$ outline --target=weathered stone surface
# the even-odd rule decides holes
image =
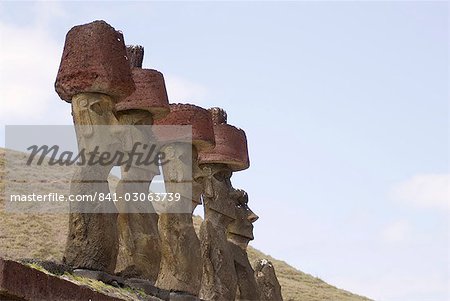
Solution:
[[[102,294],[94,291],[87,287],[78,285],[69,281],[50,275],[23,265],[17,262],[0,259],[0,300],[16,300],[39,301],[49,300],[62,301],[80,301],[91,300],[114,301],[122,301],[120,299]]]
[[[192,127],[192,144],[196,147],[198,151],[210,149],[214,146],[215,139],[212,121],[210,113],[206,109],[190,104],[170,104],[170,113],[165,118],[155,121],[155,125],[169,125],[182,126],[187,125]],[[155,134],[158,140],[167,144],[174,142],[182,141],[186,139],[186,132],[175,132],[172,130],[166,130],[163,128],[155,128]]]
[[[232,192],[234,191],[230,180],[232,173],[229,167],[224,164],[216,163],[214,164],[205,164],[200,167],[203,173],[203,183],[204,185],[203,198],[205,210],[205,218],[206,220],[211,213],[218,213],[225,216],[223,219],[228,223],[221,225],[226,229],[228,226],[236,217],[235,203]]]
[[[117,261],[116,272],[120,275],[127,278],[134,277],[144,278],[150,280],[154,283],[156,280],[159,272],[161,256],[161,252],[160,239],[158,231],[158,215],[155,213],[120,213],[118,218],[119,240],[119,251]]]
[[[118,247],[117,214],[114,204],[110,202],[96,202],[71,202],[70,207],[71,213],[69,217],[69,231],[63,261],[74,268],[78,268],[103,271],[112,274],[115,268]],[[121,141],[108,131],[104,134],[94,130],[94,125],[118,125],[118,121],[113,114],[113,103],[111,98],[105,94],[95,93],[82,93],[75,96],[72,103],[72,111],[77,132],[78,146],[80,151],[92,152],[95,148],[100,146],[99,152],[113,152],[121,148]],[[70,190],[71,195],[89,195],[93,196],[97,193],[110,193],[107,178],[114,164],[103,166],[97,164],[85,165],[77,166],[73,175]]]
[[[135,87],[128,62],[126,56],[126,50],[123,35],[104,21],[95,21],[90,23],[73,27],[67,34],[61,61],[55,85],[55,89],[61,99],[71,102],[73,96],[80,93],[89,92],[103,93],[109,95],[115,100],[119,100],[128,96],[134,91]]]
[[[142,68],[143,61],[144,55],[144,47],[139,45],[127,45],[126,47],[126,51],[129,64],[131,68]]]
[[[74,268],[79,268],[102,271],[110,273],[114,273],[118,248],[118,239],[117,235],[116,214],[106,213],[71,213],[69,216],[69,234],[63,259],[64,262]]]
[[[200,243],[193,227],[192,214],[193,210],[200,202],[200,195],[203,189],[201,181],[202,176],[197,161],[197,150],[211,148],[214,144],[214,135],[211,117],[207,110],[190,104],[176,104],[171,106],[171,113],[154,124],[161,125],[172,125],[179,126],[188,125],[192,127],[192,144],[179,142],[181,133],[172,131],[165,132],[155,127],[156,138],[166,144],[163,148],[167,163],[162,165],[166,190],[168,192],[181,194],[183,200],[176,206],[179,208],[169,208],[165,213],[161,213],[158,224],[162,245],[162,258],[160,271],[157,282],[158,287],[169,290],[188,293],[197,297],[200,289],[202,273]],[[178,213],[167,213],[168,212],[180,212]]]
[[[145,110],[151,112],[155,120],[165,117],[170,112],[168,98],[164,78],[162,73],[156,70],[150,69],[133,68],[132,73],[133,79],[137,89],[129,96],[116,104],[116,110],[119,112],[127,110]]]
[[[236,300],[249,301],[260,301],[260,295],[259,291],[254,275],[254,271],[249,261],[248,256],[246,250],[237,245],[232,242],[229,242],[230,253],[231,252],[233,256],[235,271],[237,278],[237,282],[238,288],[236,296]]]
[[[205,219],[201,225],[200,236],[202,252],[203,270],[202,285],[200,297],[207,300],[234,300],[237,292],[238,280],[233,253],[227,238],[227,228],[236,218],[235,190],[232,188],[231,181],[232,172],[248,168],[249,164],[245,132],[227,124],[226,112],[219,108],[211,108],[210,113],[214,122],[214,132],[216,143],[214,149],[199,152],[199,165],[204,174],[203,181],[204,187],[203,196],[205,212]]]
[[[169,300],[172,301],[202,301],[196,296],[195,296],[183,293],[171,292],[170,295]]]
[[[234,189],[232,192],[232,197],[234,201],[236,218],[228,227],[227,231],[228,233],[228,238],[233,241],[244,249],[246,249],[249,241],[254,239],[253,232],[253,224],[259,217],[249,208],[248,203],[248,194],[244,190],[238,189]],[[243,240],[244,244],[240,245]]]
[[[161,258],[160,241],[158,230],[158,216],[150,202],[126,202],[126,195],[142,194],[147,195],[149,191],[149,187],[154,177],[159,174],[159,167],[154,164],[146,164],[138,163],[135,157],[131,165],[121,167],[121,178],[115,190],[120,201],[116,204],[119,211],[118,221],[119,239],[119,250],[117,261],[116,272],[125,277],[134,277],[143,278],[155,282],[159,271]],[[127,136],[126,151],[131,151],[135,145],[140,145],[139,152],[148,155],[156,156],[158,149],[152,154],[148,153],[155,142],[151,128],[154,116],[149,110],[136,109],[132,110],[124,110],[119,116],[119,120],[122,125],[126,125],[130,132]],[[143,149],[144,144],[148,144],[147,150]]]
[[[281,287],[276,276],[274,267],[271,262],[265,259],[261,259],[256,262],[254,266],[255,273],[255,277],[260,293],[260,301],[282,301]]]
[[[191,213],[162,213],[159,218],[159,231],[161,238],[161,250],[162,254],[160,270],[156,284],[157,287],[167,290],[172,290],[184,292],[197,296],[200,290],[201,278],[201,267],[200,244],[194,229]]]
[[[210,112],[212,119],[214,125],[223,124],[227,124],[227,114],[225,110],[221,108],[217,107],[214,107],[207,110]]]
[[[212,213],[209,218],[206,218],[202,223],[200,230],[200,235],[202,258],[203,273],[202,278],[202,283],[199,297],[204,300],[217,300],[224,301],[235,300],[237,289],[237,277],[234,265],[234,259],[229,247],[226,237],[225,228],[222,226],[228,222],[221,220],[225,217],[217,213]],[[211,215],[217,215],[217,218],[212,217]]]
[[[229,242],[230,249],[233,255],[236,273],[238,280],[238,290],[236,300],[260,300],[260,294],[254,275],[254,271],[249,261],[247,253],[248,242],[253,239],[253,223],[259,218],[248,206],[248,196],[245,191],[238,189],[234,189],[231,194],[234,201],[236,218],[228,227],[227,231],[227,235]]]
[[[201,168],[208,174],[204,179],[204,191],[203,195],[205,212],[205,217],[200,229],[200,236],[203,268],[202,285],[199,297],[206,300],[234,300],[237,288],[237,276],[235,271],[233,255],[230,250],[226,235],[226,230],[229,224],[234,220],[235,216],[234,202],[231,197],[231,191],[232,187],[230,182],[231,172],[227,166],[222,164],[207,164]]]
[[[57,275],[62,275],[67,272],[72,274],[73,270],[70,266],[64,264],[52,261],[45,260],[31,259],[22,259],[24,260],[19,260],[20,263],[25,264],[36,264],[40,266],[51,273]]]
[[[75,269],[74,271],[73,269],[73,274],[79,276],[92,279],[103,282],[110,285],[117,287],[123,287],[124,285],[124,279],[121,277],[113,275],[100,271],[91,270],[85,269]]]
[[[158,300],[169,300],[170,296],[170,292],[156,287],[154,285],[151,281],[142,279],[134,278],[130,278],[125,280],[125,283],[128,287],[141,290],[145,292],[147,295],[154,296],[158,298]]]
[[[199,164],[212,163],[218,163],[227,164],[233,171],[237,171],[246,169],[250,166],[248,155],[246,135],[244,131],[228,124],[219,124],[214,126],[215,140],[216,144],[213,150],[207,151],[203,151],[199,153]]]
[[[246,169],[250,166],[246,136],[244,131],[226,123],[227,121],[227,116],[225,111],[220,108],[211,108],[209,111],[214,123],[215,148],[208,150],[199,151],[199,164],[216,163],[225,164],[229,166],[232,171],[238,171]]]

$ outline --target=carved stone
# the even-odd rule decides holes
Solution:
[[[216,143],[215,149],[199,152],[199,161],[200,167],[206,175],[204,179],[204,189],[203,194],[205,217],[200,229],[200,236],[202,253],[203,269],[202,286],[199,297],[206,300],[234,300],[236,296],[238,281],[232,249],[227,239],[227,228],[236,218],[235,205],[232,192],[234,191],[230,180],[232,172],[248,168],[249,164],[245,132],[226,123],[226,112],[219,108],[212,108],[210,112],[214,125],[214,132]]]
[[[273,264],[269,261],[265,259],[262,259],[257,261],[254,267],[255,273],[255,277],[260,293],[260,301],[282,301],[281,287],[276,276],[275,270]]]
[[[232,194],[233,196],[235,206],[236,218],[228,227],[227,235],[233,255],[235,268],[238,280],[238,288],[236,300],[260,300],[259,290],[254,275],[254,271],[249,261],[247,253],[247,247],[250,240],[253,240],[253,223],[259,218],[248,206],[248,196],[246,192],[242,190],[234,190]]]
[[[130,95],[135,89],[128,62],[126,58],[126,50],[122,33],[116,30],[104,21],[95,21],[90,23],[73,27],[67,34],[61,61],[55,85],[56,90],[61,99],[71,102],[73,96],[80,93],[90,92],[94,92],[106,94],[110,96],[115,100],[120,100]]]
[[[118,246],[118,241],[116,221],[117,215],[112,203],[108,202],[71,203],[71,213],[69,217],[69,232],[63,261],[72,267],[86,269],[104,271],[110,273],[114,272]],[[72,100],[72,111],[77,132],[78,143],[80,150],[84,149],[90,152],[94,147],[99,146],[99,151],[113,152],[120,148],[120,141],[112,136],[104,135],[95,131],[93,125],[118,123],[110,109],[113,104],[111,99],[107,95],[95,93],[84,93],[75,95]],[[95,164],[76,167],[70,187],[70,195],[94,195],[98,193],[109,194],[109,188],[107,179],[113,164],[105,166]]]
[[[203,273],[200,294],[200,298],[206,300],[234,300],[237,288],[237,276],[235,272],[234,259],[227,240],[226,233],[227,226],[234,220],[235,216],[233,202],[230,197],[231,187],[230,176],[231,178],[231,171],[226,165],[220,164],[208,164],[202,168],[209,172],[204,184],[205,186],[203,195],[205,214],[205,218],[200,227],[200,235]]]
[[[62,99],[72,103],[72,113],[76,129],[79,149],[91,153],[97,145],[100,152],[107,150],[111,153],[121,148],[121,142],[113,131],[108,130],[101,133],[95,130],[94,125],[118,125],[118,121],[113,113],[115,102],[129,95],[134,91],[135,87],[126,57],[126,51],[122,34],[103,21],[97,21],[87,24],[73,27],[67,34],[63,53],[55,84],[56,91]],[[111,202],[92,202],[89,208],[79,208],[80,204],[71,205],[71,213],[69,217],[69,232],[63,261],[75,268],[103,271],[109,273],[114,273],[118,246],[117,223],[117,213]],[[107,178],[114,163],[106,165],[92,164],[78,167],[73,176],[70,193],[77,195],[93,195],[97,193],[109,193]]]
[[[214,124],[215,141],[216,143],[215,148],[208,151],[203,151],[199,153],[199,164],[212,163],[217,163],[226,164],[234,171],[240,171],[249,168],[250,164],[248,154],[247,141],[246,136],[244,131],[226,123],[227,118],[225,111],[219,108],[212,108],[210,111]]]
[[[159,167],[154,164],[148,165],[132,163],[128,168],[121,167],[121,179],[117,186],[117,195],[123,199],[118,203],[119,211],[118,221],[119,235],[119,252],[116,271],[124,277],[145,278],[155,283],[160,267],[161,254],[160,239],[158,231],[158,217],[151,202],[125,202],[125,194],[148,194],[150,185],[154,177],[159,174]],[[156,141],[150,128],[156,116],[161,117],[169,113],[168,98],[162,74],[154,70],[141,69],[144,50],[142,46],[127,46],[128,59],[132,68],[133,79],[136,86],[136,92],[116,104],[119,120],[122,125],[137,126],[129,128],[131,133],[127,135],[131,147],[137,143],[148,144],[148,149],[140,149],[141,153],[146,153],[152,146],[156,146]],[[158,150],[156,147],[152,155],[155,156]]]
[[[177,126],[190,125],[192,129],[192,138],[190,143],[182,142],[186,137],[182,131],[160,128],[154,128],[158,138],[164,145],[163,152],[166,156],[167,163],[162,166],[165,184],[167,192],[180,193],[182,197],[181,204],[174,204],[172,208],[166,208],[166,212],[161,212],[158,224],[162,245],[162,255],[161,266],[156,285],[160,288],[168,290],[185,292],[193,296],[198,296],[200,288],[202,272],[200,249],[200,243],[193,227],[192,212],[200,202],[200,195],[203,189],[201,181],[202,176],[197,162],[197,150],[202,150],[214,146],[214,137],[211,116],[205,109],[190,104],[176,104],[170,105],[171,113],[163,119],[155,123],[159,125],[170,125]],[[185,298],[192,298],[187,296],[181,296]]]
[[[144,55],[144,47],[139,45],[127,45],[126,48],[127,57],[131,68],[142,68],[143,61]]]

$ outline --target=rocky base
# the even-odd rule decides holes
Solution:
[[[85,286],[80,286],[74,283],[43,272],[14,261],[0,259],[0,300],[28,300],[32,301],[37,300],[92,300],[117,301],[121,301],[121,299],[103,294],[95,291]]]
[[[114,301],[132,300],[141,301],[203,301],[197,297],[183,292],[169,291],[157,288],[150,281],[141,279],[134,278],[123,280],[122,278],[102,272],[77,269],[73,270],[66,265],[48,261],[43,261],[31,259],[26,259],[19,262],[4,259],[0,258],[0,301],[40,301],[44,300],[61,301],[80,301],[91,300]],[[93,286],[91,281],[97,281],[104,283],[104,293]],[[114,289],[119,286],[126,289],[122,290],[129,295],[114,294]],[[72,277],[75,279],[82,279],[87,283],[80,284],[67,280]],[[132,297],[132,292],[137,292]]]

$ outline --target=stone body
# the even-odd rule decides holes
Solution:
[[[235,218],[234,208],[233,203],[230,197],[231,187],[230,177],[232,173],[226,165],[216,164],[208,164],[202,168],[209,171],[208,175],[205,180],[203,197],[205,213],[205,218],[201,225],[199,235],[201,244],[202,265],[203,269],[202,284],[199,297],[205,300],[234,300],[236,295],[237,287],[237,276],[235,271],[233,255],[229,247],[226,234],[226,230],[228,226]]]
[[[213,108],[209,110],[214,124],[215,147],[211,150],[204,151],[199,153],[199,161],[200,167],[206,175],[204,179],[204,187],[203,194],[205,217],[200,229],[200,233],[203,267],[202,287],[200,293],[200,298],[207,300],[235,300],[238,284],[238,277],[235,266],[233,252],[227,239],[227,228],[236,218],[235,203],[233,197],[234,190],[231,183],[232,172],[249,168],[249,163],[246,137],[243,131],[227,124],[227,117],[225,111],[219,108]]]
[[[121,166],[121,179],[117,186],[117,195],[123,199],[118,203],[119,213],[118,219],[119,239],[119,252],[116,271],[121,275],[128,278],[140,278],[149,279],[152,283],[156,281],[160,266],[161,254],[161,245],[158,230],[158,217],[151,202],[125,202],[126,194],[132,195],[135,193],[148,195],[149,187],[154,177],[159,174],[159,166],[152,164],[138,164],[137,159],[129,166]],[[161,73],[155,70],[142,69],[142,64],[144,48],[140,46],[127,46],[127,53],[136,89],[134,93],[116,104],[115,108],[118,113],[120,123],[125,126],[129,125],[129,132],[126,150],[131,150],[136,144],[141,143],[139,151],[154,158],[159,150],[152,132],[151,127],[155,118],[160,118],[168,114],[169,110],[168,98],[163,77]],[[147,150],[142,146],[147,145]],[[154,152],[148,154],[150,150]]]
[[[273,264],[269,261],[265,259],[262,259],[257,261],[254,267],[255,273],[255,277],[258,287],[260,294],[260,301],[282,301],[281,287],[276,276],[275,270]]]
[[[91,23],[73,27],[67,34],[62,57],[55,84],[56,93],[64,100],[72,103],[72,114],[76,129],[79,151],[93,152],[98,145],[100,153],[105,150],[111,153],[121,149],[120,133],[114,131],[114,126],[119,124],[114,112],[114,103],[131,94],[135,88],[131,73],[126,57],[126,50],[122,34],[103,21],[96,21]],[[71,212],[69,216],[69,232],[63,261],[74,268],[103,271],[109,273],[114,272],[118,248],[117,217],[117,211],[112,207],[110,202],[98,202],[71,204]],[[73,176],[69,193],[76,195],[95,195],[95,193],[109,193],[107,177],[115,163],[102,165],[96,164],[85,164],[77,167]],[[107,130],[101,131],[94,125],[108,125]]]
[[[158,222],[158,216],[153,207],[152,202],[125,202],[126,198],[136,193],[148,195],[149,191],[149,187],[153,179],[159,172],[158,166],[154,165],[142,165],[132,164],[129,168],[121,167],[121,178],[117,185],[116,192],[118,197],[121,198],[117,204],[119,212],[118,220],[119,240],[119,251],[116,270],[121,276],[129,278],[143,278],[155,282],[158,274],[161,256],[160,243],[160,239],[157,226]],[[134,124],[130,118],[139,116],[135,110],[132,114],[122,115],[128,118],[121,118],[121,122],[125,124]],[[154,138],[148,132],[140,133],[145,137],[145,141],[154,141]],[[151,122],[151,115],[145,117],[148,121],[146,122]],[[150,130],[149,127],[144,127],[140,130]],[[133,142],[142,141],[141,138]]]
[[[192,217],[192,212],[200,202],[202,189],[202,177],[197,161],[197,150],[202,150],[214,146],[214,136],[211,117],[205,109],[190,104],[170,104],[171,112],[163,119],[156,122],[157,125],[166,126],[191,126],[191,130],[187,132],[173,128],[166,128],[162,127],[155,130],[160,143],[164,144],[162,151],[166,156],[166,164],[162,165],[166,191],[170,193],[181,193],[181,202],[169,204],[160,215],[158,225],[161,238],[162,254],[161,266],[157,281],[156,286],[163,289],[188,293],[192,296],[183,296],[183,298],[193,298],[199,294],[202,274],[200,243],[194,229]]]
[[[247,251],[248,243],[254,238],[253,233],[253,223],[259,218],[248,206],[248,196],[246,192],[242,190],[234,190],[232,194],[234,201],[236,215],[236,219],[228,226],[227,234],[233,256],[235,269],[238,280],[238,288],[236,300],[260,300],[260,294],[254,275],[254,271],[248,259]]]
[[[81,202],[74,202],[70,204],[69,225],[69,231],[63,261],[74,268],[97,270],[113,273],[118,249],[118,236],[116,222],[117,214],[113,204],[109,202],[96,202],[91,203]],[[111,110],[113,102],[107,95],[95,93],[85,93],[75,95],[72,100],[72,111],[76,127],[79,149],[89,152],[98,145],[101,152],[106,151],[113,153],[121,148],[120,141],[110,131],[105,131],[105,135],[100,134],[93,125],[118,124]],[[70,195],[93,195],[97,193],[110,194],[107,178],[114,164],[103,166],[96,164],[89,164],[76,167],[72,179],[70,187]]]

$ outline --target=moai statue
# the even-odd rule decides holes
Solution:
[[[170,112],[164,78],[160,72],[150,69],[142,69],[142,64],[144,49],[140,46],[127,46],[127,54],[136,88],[134,93],[116,104],[117,114],[121,125],[130,126],[130,133],[127,137],[127,143],[125,151],[130,151],[134,148],[152,159],[142,163],[136,162],[138,158],[132,158],[131,164],[121,167],[121,179],[118,184],[116,192],[119,198],[118,207],[119,252],[117,261],[116,272],[120,275],[127,278],[143,278],[155,282],[158,275],[161,255],[160,242],[158,231],[158,217],[151,202],[144,202],[124,201],[135,193],[146,196],[149,192],[149,187],[154,177],[159,174],[159,167],[156,163],[158,148],[150,126],[152,125],[155,119],[162,118]],[[135,131],[132,126],[136,126]]]
[[[161,163],[167,193],[180,193],[183,204],[172,203],[179,208],[166,207],[164,212],[160,212],[158,224],[161,241],[162,254],[160,271],[157,279],[156,286],[163,289],[188,294],[193,297],[198,296],[201,283],[202,270],[200,244],[193,225],[192,214],[196,206],[201,203],[201,194],[203,189],[202,178],[197,160],[198,152],[214,148],[214,139],[213,124],[209,112],[201,107],[189,104],[170,104],[171,112],[167,117],[156,122],[157,125],[192,126],[187,132],[180,129],[165,129],[161,127],[155,128],[155,134],[163,145],[162,152],[165,156],[165,163]],[[189,141],[182,141],[186,134],[193,138]]]
[[[260,294],[260,301],[282,301],[281,287],[278,281],[273,264],[269,261],[265,259],[260,259],[255,263],[254,267],[255,273],[255,277],[258,287]]]
[[[230,179],[232,172],[248,169],[249,165],[246,136],[244,131],[233,126],[227,124],[225,110],[214,108],[209,110],[213,118],[216,146],[212,151],[199,152],[199,159],[200,167],[207,176],[204,180],[203,198],[205,214],[200,230],[200,235],[203,271],[202,283],[200,298],[206,300],[235,300],[237,288],[237,277],[234,265],[234,258],[229,246],[226,232],[228,227],[236,218],[235,206],[232,196],[233,190]]]
[[[67,34],[62,57],[55,84],[56,91],[61,99],[71,103],[73,119],[75,125],[79,149],[95,156],[99,153],[107,152],[113,154],[121,149],[121,139],[109,128],[119,124],[114,112],[114,104],[128,96],[134,91],[135,87],[127,59],[123,35],[104,21],[96,21],[91,23],[73,27]],[[69,216],[69,232],[63,261],[74,268],[86,269],[110,273],[114,273],[118,248],[117,217],[117,212],[112,202],[98,202],[71,204],[71,212]],[[103,193],[108,195],[109,191],[107,177],[115,163],[108,164],[87,164],[77,167],[71,183],[70,193],[74,195],[92,195]],[[98,129],[97,125],[108,125],[104,131]]]
[[[247,253],[247,248],[250,241],[254,239],[253,232],[253,223],[259,218],[248,206],[248,196],[246,192],[242,190],[234,190],[232,194],[235,204],[236,219],[228,226],[227,235],[234,258],[234,262],[238,284],[238,288],[236,300],[249,300],[260,301],[260,294],[254,275],[254,271],[249,261]]]

